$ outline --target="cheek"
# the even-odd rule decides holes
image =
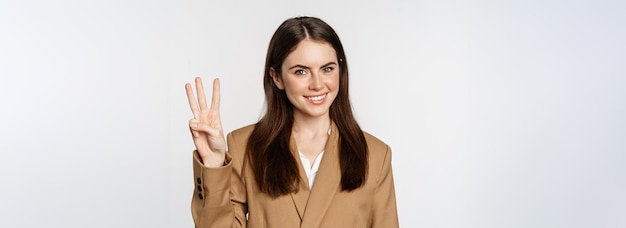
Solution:
[[[287,92],[300,92],[307,87],[306,86],[304,83],[297,80],[284,80],[283,83]]]
[[[339,76],[337,75],[335,76],[329,77],[326,83],[329,88],[333,90],[335,90],[339,88]]]
[[[284,80],[283,83],[285,89],[284,90],[287,96],[287,97],[291,103],[297,102],[298,100],[306,90],[308,88],[300,82],[296,80]]]

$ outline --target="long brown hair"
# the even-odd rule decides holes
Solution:
[[[330,26],[320,19],[312,17],[296,17],[284,21],[277,29],[270,41],[266,58],[264,77],[263,79],[266,104],[267,105],[265,114],[256,125],[248,141],[246,153],[256,181],[260,190],[270,196],[275,197],[297,191],[300,182],[298,164],[295,158],[290,151],[289,146],[293,122],[293,106],[288,99],[284,91],[277,88],[274,83],[270,74],[270,69],[273,68],[277,74],[280,74],[283,61],[296,47],[302,40],[307,39],[326,42],[332,46],[336,52],[340,71],[338,95],[330,107],[330,119],[337,125],[339,136],[339,156],[341,172],[341,185],[343,191],[350,191],[361,187],[366,181],[368,162],[368,149],[364,135],[353,114],[349,96],[349,86],[347,61],[343,47],[337,34]]]

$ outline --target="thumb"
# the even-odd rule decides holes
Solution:
[[[219,129],[212,127],[209,124],[201,123],[194,119],[191,119],[189,123],[189,126],[192,131],[193,132],[200,132],[208,134],[210,136],[218,136],[219,134]],[[195,133],[194,134],[194,136],[196,136]]]

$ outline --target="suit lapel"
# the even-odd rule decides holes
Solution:
[[[335,125],[332,124],[331,129],[331,133],[326,144],[325,149],[313,187],[305,207],[305,212],[302,221],[301,227],[305,228],[308,227],[314,228],[318,227],[330,203],[338,189],[341,177],[340,173],[338,148],[339,138],[338,131]],[[308,183],[303,170],[301,172],[301,176],[304,175],[305,189],[308,194]],[[303,191],[302,186],[299,191]]]
[[[301,162],[296,143],[293,135],[290,139],[290,150],[292,154],[298,163],[299,170],[300,176],[300,183],[298,187],[298,191],[294,194],[292,191],[291,196],[301,221],[304,217],[305,211],[309,198],[310,192],[308,185],[308,179],[305,172]]]

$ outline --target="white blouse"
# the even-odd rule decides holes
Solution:
[[[317,173],[324,153],[324,151],[323,151],[317,156],[313,162],[312,166],[311,163],[304,154],[303,154],[299,151],[298,150],[300,158],[306,174],[308,179],[309,185],[310,190],[311,190]]]

